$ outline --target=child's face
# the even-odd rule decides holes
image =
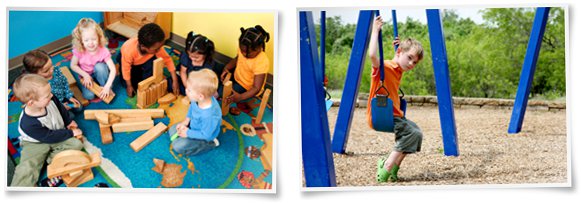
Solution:
[[[146,47],[140,44],[139,46],[141,53],[146,54],[154,54],[156,53],[162,48],[163,44],[162,42],[158,42],[156,43],[150,47]]]
[[[201,53],[196,51],[197,52],[188,52],[188,55],[194,65],[198,65],[199,66],[203,65],[203,64],[205,60],[205,55]]]
[[[35,108],[43,108],[47,107],[50,102],[53,95],[51,92],[51,88],[49,84],[48,84],[43,87],[40,88],[37,93],[38,95],[37,99],[30,100],[27,105]]]
[[[53,78],[53,73],[54,69],[53,64],[51,59],[49,58],[47,62],[43,67],[44,68],[39,69],[37,73],[35,73],[49,80]]]
[[[242,53],[244,57],[249,58],[253,58],[260,54],[261,50],[262,49],[253,49],[255,50],[248,48],[247,50],[247,46],[243,45],[242,45],[238,48],[240,48],[241,52]]]
[[[410,50],[406,52],[398,52],[398,56],[399,56],[397,60],[398,65],[405,71],[409,71],[413,69],[417,64],[420,60],[414,50]]]
[[[83,46],[84,47],[86,51],[93,52],[97,50],[99,46],[99,43],[98,36],[95,30],[93,29],[84,29],[81,31],[81,35]]]
[[[191,84],[189,83],[188,83],[185,91],[186,93],[186,94],[190,100],[190,101],[194,102],[198,102],[203,100],[204,96],[196,90],[193,89]]]

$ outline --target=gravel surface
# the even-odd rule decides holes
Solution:
[[[337,182],[337,186],[381,186],[400,185],[404,186],[423,185],[489,184],[530,184],[567,183],[567,134],[566,111],[527,111],[521,133],[508,135],[507,131],[512,111],[504,109],[471,109],[467,108],[455,109],[455,116],[456,120],[460,157],[444,156],[439,114],[437,106],[409,106],[407,112],[407,117],[418,124],[424,134],[421,152],[409,155],[403,162],[398,174],[400,181],[396,183],[383,183],[379,184],[375,181],[376,161],[382,156],[389,154],[394,144],[394,134],[377,132],[369,128],[365,118],[365,108],[356,108],[353,117],[347,149],[348,155],[334,154]],[[334,107],[328,112],[331,135],[333,134],[338,108]]]

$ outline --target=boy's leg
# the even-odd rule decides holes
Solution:
[[[21,145],[22,146],[20,163],[16,166],[13,179],[12,178],[11,186],[32,187],[38,182],[39,175],[45,161],[50,150],[50,145],[48,144],[26,142],[22,140]]]
[[[84,147],[83,143],[79,140],[73,137],[70,138],[62,142],[53,144],[50,145],[50,153],[47,159],[45,160],[50,164],[51,162],[53,157],[57,154],[65,150],[80,150]]]
[[[204,153],[216,147],[216,146],[213,142],[209,142],[201,140],[190,139],[186,138],[179,137],[175,140],[174,140],[172,144],[174,151],[185,156],[190,156],[199,154]]]
[[[97,81],[100,86],[104,86],[106,83],[108,79],[110,71],[106,63],[100,62],[101,63],[97,63],[94,67],[94,71],[92,75],[93,78]]]

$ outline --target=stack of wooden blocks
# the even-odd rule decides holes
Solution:
[[[149,130],[129,145],[136,153],[144,147],[162,134],[168,127],[161,122],[154,126],[153,118],[164,118],[164,109],[109,109],[107,110],[85,110],[84,117],[88,120],[98,120],[100,129],[102,141],[103,144],[109,144],[113,142],[112,133],[139,131]]]
[[[161,98],[167,94],[167,88],[168,84],[163,74],[163,68],[164,66],[162,58],[159,58],[154,61],[153,72],[152,76],[142,81],[138,84],[137,95],[137,107],[143,109],[148,107],[156,103],[159,98]]]
[[[101,157],[99,153],[95,153],[90,156],[82,151],[76,150],[66,150],[59,153],[52,158],[51,164],[47,166],[47,178],[53,178],[59,176],[61,176],[65,184],[69,187],[76,187],[81,184],[91,180],[95,177],[94,176],[90,168],[98,166],[101,164]]]

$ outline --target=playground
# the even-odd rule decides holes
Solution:
[[[375,27],[377,22],[382,23],[379,10],[360,10],[356,26],[346,26],[354,35],[348,62],[330,65],[328,71],[325,66],[326,28],[325,11],[321,11],[318,40],[311,11],[300,11],[302,141],[303,167],[305,178],[305,187],[320,187],[452,185],[508,184],[565,185],[570,182],[567,113],[564,92],[557,94],[558,98],[534,98],[535,95],[546,93],[532,87],[541,79],[534,78],[537,65],[537,59],[547,59],[539,56],[550,8],[540,7],[529,10],[528,36],[522,36],[528,43],[520,49],[524,58],[520,57],[511,70],[520,72],[502,77],[488,67],[479,67],[472,77],[459,71],[469,69],[470,65],[460,65],[457,50],[447,53],[447,41],[451,43],[452,51],[459,42],[451,40],[454,32],[444,34],[443,19],[454,15],[435,9],[426,9],[427,24],[424,28],[429,33],[420,44],[424,44],[426,66],[417,69],[433,72],[432,76],[413,81],[413,83],[428,83],[431,94],[427,94],[412,86],[406,86],[413,96],[405,95],[399,83],[406,84],[406,77],[419,72],[412,72],[401,78],[401,73],[411,69],[407,66],[402,66],[398,57],[407,55],[393,43],[398,55],[384,57],[384,46],[386,42],[381,32],[386,27]],[[340,101],[329,94],[327,85],[341,81],[336,73],[345,74]],[[391,10],[392,32],[388,39],[398,39],[397,11]],[[403,141],[421,146],[421,150],[415,148],[403,150],[393,148],[397,144],[401,145]],[[369,57],[379,69],[370,75]],[[503,95],[488,95],[497,91],[511,89]],[[500,80],[499,84],[481,85],[492,80]],[[395,117],[401,117],[417,123],[408,123]],[[367,96],[360,96],[360,90],[369,91]],[[396,78],[384,80],[384,73]],[[470,80],[478,82],[474,85],[462,83]],[[548,81],[564,80],[564,75]],[[383,67],[384,58],[386,63],[399,63]],[[328,18],[337,26],[337,18]],[[370,91],[368,80],[371,76],[372,80]],[[563,66],[551,70],[565,70]],[[473,101],[486,101],[480,105]],[[408,55],[409,60],[413,59],[413,53]],[[557,87],[566,87],[563,82]]]
[[[442,155],[442,138],[439,126],[439,114],[436,106],[408,106],[408,117],[421,127],[424,134],[422,149],[419,153],[408,156],[399,173],[400,180],[396,183],[376,183],[375,176],[377,159],[389,153],[393,147],[394,134],[377,132],[368,127],[365,117],[365,109],[357,108],[354,113],[350,139],[346,150],[347,154],[334,154],[337,186],[341,187],[352,186],[396,186],[477,184],[529,184],[564,183],[567,179],[567,135],[566,111],[547,111],[541,110],[528,112],[525,117],[526,125],[519,134],[510,134],[506,132],[510,118],[510,110],[504,109],[483,108],[479,109],[471,108],[455,108],[458,135],[462,135],[458,139],[460,156],[456,157],[447,157]],[[334,131],[338,110],[334,107],[328,111],[330,131]]]

